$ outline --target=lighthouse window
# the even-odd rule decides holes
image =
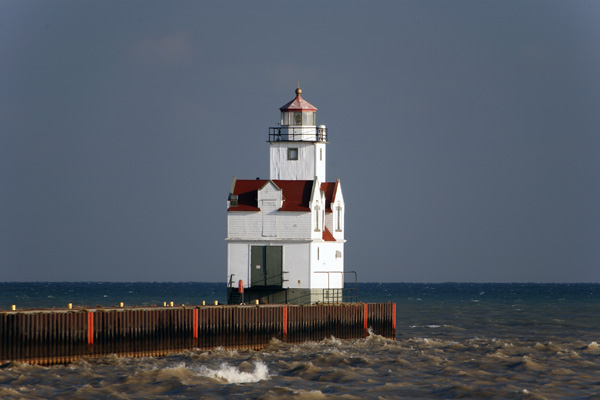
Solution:
[[[281,115],[281,125],[289,125],[289,117],[288,112],[282,112]]]
[[[317,206],[316,205],[315,212],[315,232],[321,231],[320,230],[319,226],[320,214],[320,208]]]
[[[302,115],[302,125],[315,125],[315,112],[303,112]]]
[[[302,125],[302,113],[300,112],[295,112],[293,113],[294,117],[294,125]]]
[[[298,160],[298,148],[288,148],[288,160]]]
[[[342,231],[342,207],[340,206],[338,206],[336,210],[337,210],[337,224],[336,231]]]

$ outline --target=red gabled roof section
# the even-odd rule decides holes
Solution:
[[[326,207],[325,211],[328,213],[332,212],[331,205],[334,199],[337,187],[337,182],[325,182],[321,184],[321,191],[325,192],[326,203]]]
[[[322,239],[325,241],[336,241],[336,240],[327,227],[324,227],[323,232]]]
[[[314,181],[302,180],[297,181],[295,180],[274,180],[273,182],[282,189],[284,202],[279,211],[294,211],[309,212],[310,210],[309,206],[313,182]]]
[[[230,207],[227,211],[259,211],[257,200],[257,190],[266,184],[267,180],[260,180],[236,180],[234,190],[232,194],[238,196],[238,205]]]
[[[315,111],[318,109],[306,101],[301,97],[302,90],[299,87],[296,91],[296,98],[286,104],[279,109],[282,111]]]
[[[309,204],[313,185],[313,181],[305,180],[273,180],[273,183],[282,190],[283,204],[279,211],[289,211],[310,212]],[[260,211],[257,200],[258,196],[258,190],[262,188],[269,180],[236,180],[233,192],[232,194],[238,196],[238,205],[229,207],[228,211]]]

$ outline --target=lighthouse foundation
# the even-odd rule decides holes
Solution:
[[[280,287],[267,288],[269,287],[253,288],[246,288],[242,294],[237,287],[229,287],[227,299],[229,305],[242,304],[256,304],[257,299],[259,304],[295,304],[299,305],[306,304],[330,304],[358,302],[358,297],[357,288],[309,289],[296,288],[292,289],[285,289]]]

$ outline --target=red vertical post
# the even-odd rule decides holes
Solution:
[[[396,303],[393,303],[392,316],[392,326],[394,337],[395,340],[396,328]]]
[[[193,311],[193,337],[196,341],[198,338],[198,310],[196,307]]]
[[[367,334],[368,326],[368,306],[365,302],[364,307],[364,328],[365,334]]]
[[[94,331],[93,316],[93,312],[88,312],[88,346],[91,347],[93,346],[93,335]]]
[[[283,340],[284,342],[287,341],[288,326],[287,321],[287,313],[288,309],[287,306],[284,306],[283,309]]]

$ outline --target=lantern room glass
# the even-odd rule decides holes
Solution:
[[[309,112],[293,112],[281,111],[281,125],[284,126],[294,125],[295,126],[303,126],[301,125],[310,126],[316,126],[316,112],[311,111]]]

